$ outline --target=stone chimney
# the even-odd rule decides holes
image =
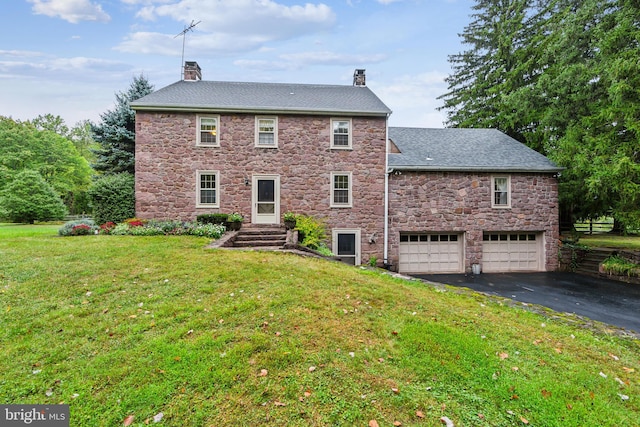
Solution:
[[[184,81],[197,81],[202,80],[201,68],[199,66],[196,61],[185,61],[184,70]]]
[[[356,86],[366,86],[365,69],[355,69],[353,77],[353,85]]]

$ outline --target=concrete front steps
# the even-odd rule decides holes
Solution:
[[[259,249],[270,248],[283,248],[287,242],[287,231],[284,227],[267,225],[253,225],[243,225],[241,229],[237,233],[229,246],[237,248],[255,248]]]

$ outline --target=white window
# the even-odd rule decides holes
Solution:
[[[339,257],[342,262],[353,265],[360,265],[361,261],[360,248],[361,244],[360,239],[361,234],[359,229],[332,229],[332,252]]]
[[[197,182],[196,186],[197,190],[197,207],[219,207],[219,190],[220,186],[219,173],[218,171],[197,171]]]
[[[351,123],[351,119],[331,119],[331,148],[342,149],[352,149]]]
[[[350,172],[333,172],[331,175],[331,207],[352,207],[352,177]]]
[[[510,176],[494,176],[491,178],[492,198],[492,207],[497,208],[511,208],[511,199]]]
[[[201,146],[220,146],[219,139],[219,124],[220,120],[219,116],[198,116],[197,119],[198,126],[197,141],[196,145]]]
[[[256,147],[273,148],[277,148],[277,118],[273,117],[256,117],[256,130],[255,145]]]

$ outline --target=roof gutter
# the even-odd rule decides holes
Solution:
[[[253,108],[233,107],[224,107],[218,108],[186,106],[161,106],[156,105],[152,106],[130,104],[131,109],[138,111],[178,112],[199,113],[233,113],[256,114],[284,114],[307,115],[311,114],[332,116],[331,115],[348,115],[364,117],[388,117],[389,113],[384,112],[366,111],[334,110],[310,110],[288,109]]]
[[[501,167],[480,167],[476,166],[466,167],[434,166],[427,166],[395,165],[393,166],[388,166],[387,171],[389,173],[396,171],[432,172],[490,172],[513,173],[559,173],[567,168],[561,167],[535,168]]]

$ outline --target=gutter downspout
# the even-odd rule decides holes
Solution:
[[[385,167],[384,198],[384,238],[383,261],[385,269],[389,266],[388,255],[389,225],[388,227],[389,211],[389,173],[388,166],[389,144],[389,128],[388,121],[390,113],[388,112],[385,123]]]

